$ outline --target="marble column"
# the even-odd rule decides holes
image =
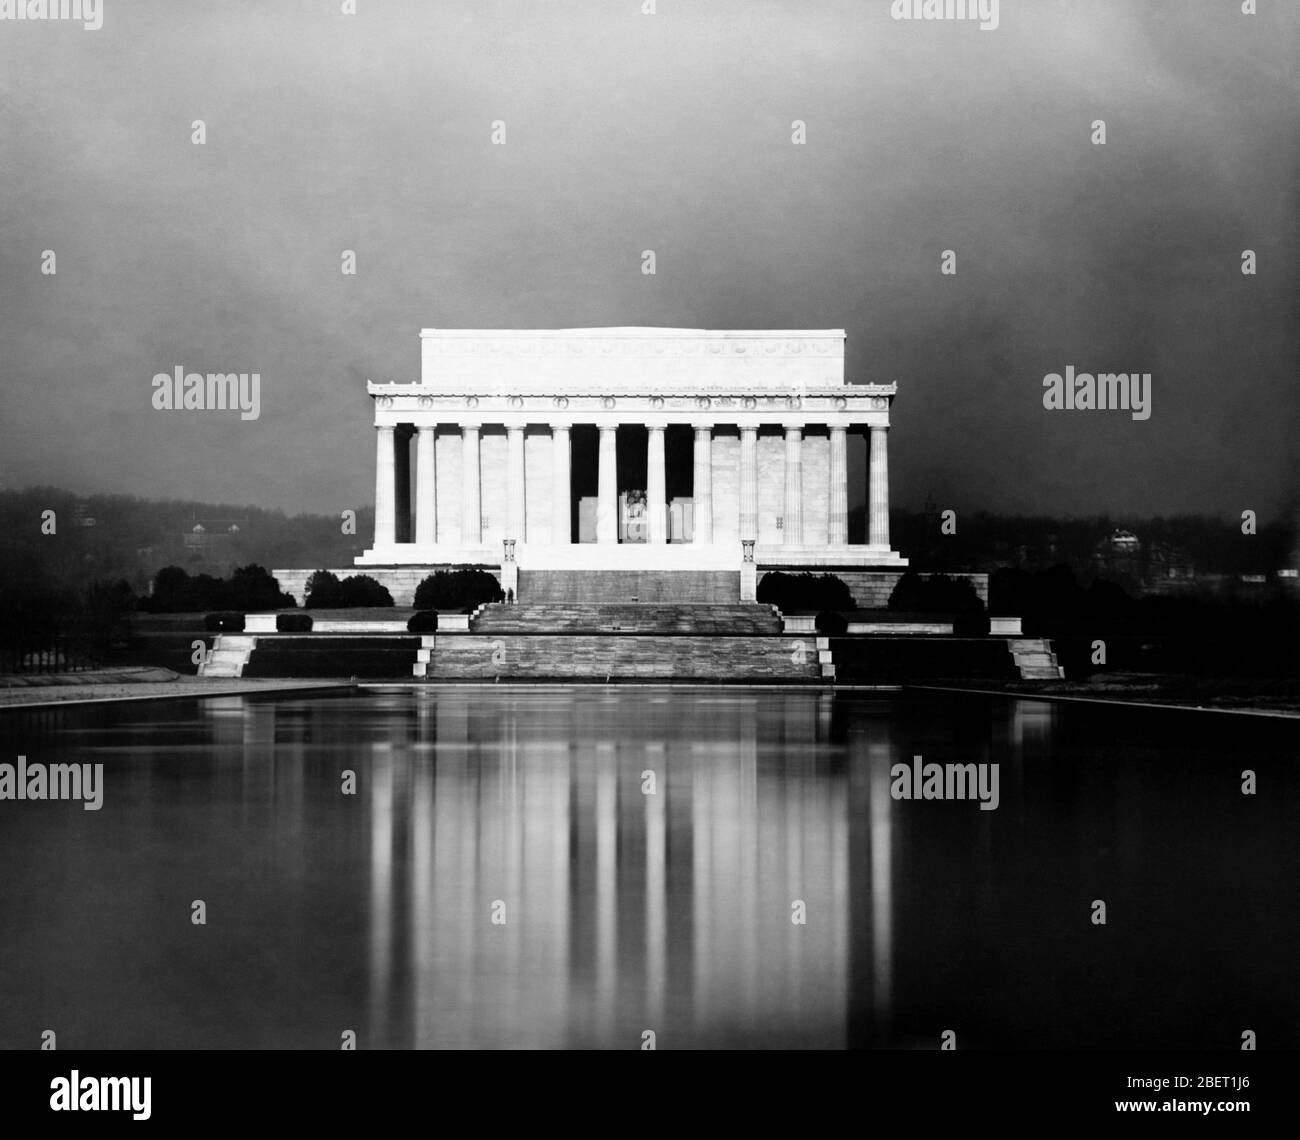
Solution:
[[[572,540],[571,485],[571,453],[570,424],[551,424],[552,436],[552,543],[569,545]]]
[[[375,535],[375,548],[392,545],[395,540],[395,457],[394,430],[393,426],[379,425],[376,430]]]
[[[596,525],[597,542],[603,544],[617,544],[618,538],[616,427],[601,425],[599,431],[598,474],[598,491]]]
[[[741,541],[758,539],[757,469],[757,426],[740,426],[739,516],[739,536]]]
[[[507,509],[505,538],[520,541],[526,540],[525,529],[525,498],[524,427],[510,425],[507,429]]]
[[[693,500],[694,521],[693,526],[693,542],[697,544],[712,544],[712,489],[711,466],[712,462],[711,443],[712,424],[698,425],[694,425]]]
[[[666,423],[648,423],[647,478],[648,539],[650,544],[662,544],[667,542],[667,518],[665,452],[665,437]]]
[[[462,545],[478,545],[482,542],[480,469],[480,424],[462,424]]]
[[[847,543],[847,528],[848,520],[846,427],[831,425],[829,429],[828,540],[829,545],[842,545]]]
[[[398,544],[411,543],[411,471],[410,467],[411,451],[410,444],[412,430],[403,425],[397,428],[394,433],[395,463],[395,539]]]
[[[785,431],[785,481],[783,543],[797,545],[803,542],[802,456],[802,427],[786,426]]]
[[[869,516],[868,545],[876,547],[889,548],[889,498],[887,444],[888,427],[872,425],[870,430],[868,508]]]
[[[430,545],[436,543],[436,487],[435,464],[435,425],[423,425],[416,428],[417,454],[416,528],[415,540],[417,544]]]

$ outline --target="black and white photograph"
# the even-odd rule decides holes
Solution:
[[[541,1098],[633,1095],[692,1120],[694,1097],[756,1116],[873,1103],[915,1126],[1142,1123],[1244,1130],[1285,1107],[1300,1039],[1300,15],[1296,0],[0,0],[0,1082],[3,1128],[246,1126],[266,1097],[304,1129],[367,1126],[466,1098],[480,1111],[536,1112]],[[797,1081],[775,1058],[822,1054]]]

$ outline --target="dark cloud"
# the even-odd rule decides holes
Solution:
[[[351,18],[322,2],[188,4],[106,1],[103,30],[0,23],[0,328],[5,480],[333,511],[369,498],[372,456],[364,378],[415,379],[420,326],[846,327],[852,378],[899,382],[891,462],[896,501],[915,507],[931,489],[958,508],[1066,513],[1278,510],[1297,496],[1297,156],[1296,5],[1266,3],[1254,18],[1219,0],[1003,1],[999,30],[890,21],[888,0],[661,1],[651,17],[633,0],[367,3]],[[198,370],[261,371],[261,420],[152,412],[149,379],[180,364]],[[1065,368],[1152,372],[1154,415],[1140,424],[1118,414],[1043,412],[1041,378]],[[1241,249],[1259,251],[1259,276],[1240,276]],[[940,251],[957,251],[958,277],[939,276]],[[338,273],[343,248],[358,251],[358,277]],[[639,251],[657,250],[658,276],[639,274]],[[58,277],[38,274],[44,248],[58,251]],[[491,120],[507,121],[508,146],[489,146]],[[1107,120],[1108,146],[1087,141],[1094,118]],[[808,146],[790,145],[791,120],[807,121]],[[194,118],[208,123],[208,146],[189,144]]]

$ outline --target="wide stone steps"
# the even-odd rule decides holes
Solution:
[[[1065,670],[1058,664],[1049,640],[1040,638],[1028,638],[1026,639],[1009,639],[1008,645],[1022,679],[1063,679]]]
[[[521,603],[557,603],[614,604],[631,602],[672,604],[691,603],[725,604],[738,602],[740,597],[740,571],[675,571],[671,570],[613,571],[521,570],[517,595]],[[654,557],[651,548],[646,546],[646,558]]]
[[[647,635],[504,635],[496,636],[425,636],[413,674],[428,679],[666,679],[734,681],[805,681],[822,679],[823,667],[816,638],[743,636],[688,637]]]
[[[755,636],[774,636],[781,633],[781,620],[771,606],[748,603],[726,604],[600,604],[520,603],[487,605],[470,624],[474,632],[560,634],[607,633]]]
[[[217,637],[212,648],[198,668],[199,676],[229,678],[242,676],[258,639],[252,636],[223,634]]]

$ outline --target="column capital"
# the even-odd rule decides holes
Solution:
[[[458,426],[462,432],[468,431],[472,431],[476,432],[481,430],[482,426],[482,422],[459,422]]]
[[[643,425],[649,430],[654,430],[663,431],[669,426],[667,420],[660,420],[656,419],[643,421]]]
[[[716,422],[712,420],[706,421],[701,421],[691,420],[690,425],[696,432],[705,431],[712,431],[716,426]]]
[[[787,438],[791,437],[792,433],[802,433],[805,429],[806,425],[803,423],[782,423],[782,427]]]
[[[573,422],[549,422],[548,426],[551,431],[570,431],[573,426]]]

